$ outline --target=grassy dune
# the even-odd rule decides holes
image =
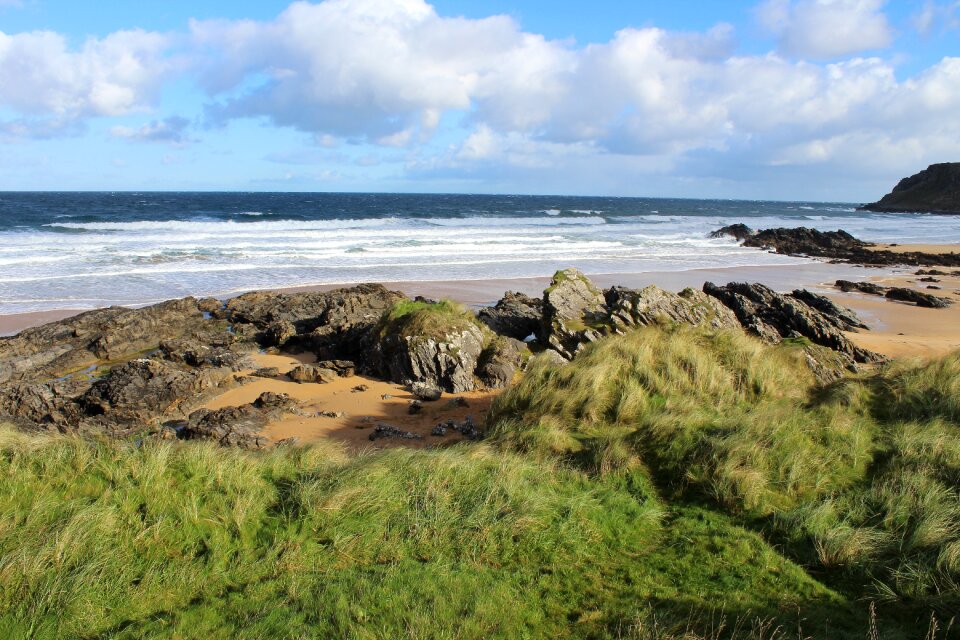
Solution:
[[[566,367],[537,364],[495,404],[491,443],[422,451],[391,450],[349,457],[334,443],[250,453],[195,443],[97,441],[0,429],[0,637],[7,638],[730,638],[942,638],[956,635],[949,618],[960,609],[960,435],[958,431],[960,355],[929,364],[898,364],[872,376],[846,379],[828,388],[816,388],[799,345],[769,347],[737,333],[654,328],[599,342]]]

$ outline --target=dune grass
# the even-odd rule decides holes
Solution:
[[[824,570],[827,581],[853,596],[866,595],[910,606],[931,607],[942,613],[960,610],[958,558],[960,551],[960,354],[929,363],[900,363],[871,376],[842,380],[828,389],[817,388],[798,345],[766,346],[738,332],[713,332],[681,327],[652,327],[595,344],[567,366],[536,365],[520,383],[497,399],[491,417],[494,436],[502,445],[546,459],[563,459],[601,477],[648,469],[657,487],[673,500],[704,501],[784,543],[789,556]]]
[[[348,457],[333,444],[249,454],[200,443],[151,443],[93,442],[70,437],[26,435],[3,429],[0,440],[0,636],[7,638],[616,638],[651,637],[649,621],[656,620],[657,637],[692,637],[718,616],[793,629],[800,608],[833,631],[842,631],[859,609],[784,558],[760,536],[737,525],[728,516],[695,507],[666,508],[642,475],[598,479],[564,466],[478,446],[462,446],[440,451],[394,450]]]

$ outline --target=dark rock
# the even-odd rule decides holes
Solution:
[[[183,370],[161,361],[149,359],[138,359],[115,367],[103,378],[94,383],[87,392],[78,398],[78,403],[85,414],[94,417],[99,416],[112,425],[131,423],[145,425],[159,418],[182,415],[204,400],[208,392],[230,382],[229,371],[216,369],[198,370]]]
[[[929,290],[942,290],[942,287],[935,285],[928,285],[926,288]]]
[[[555,274],[550,285],[544,292],[541,334],[549,346],[567,359],[571,359],[588,343],[599,339],[602,335],[599,325],[603,325],[607,319],[604,296],[585,275],[576,269],[565,269]]]
[[[383,314],[397,302],[405,298],[401,293],[390,291],[378,284],[364,284],[355,287],[338,289],[326,292],[311,292],[290,294],[271,292],[253,292],[231,299],[226,305],[226,313],[235,325],[253,327],[263,340],[268,340],[264,333],[272,323],[285,322],[292,324],[296,333],[284,343],[311,351],[321,359],[339,359],[350,360],[360,365],[360,370],[369,369],[367,358],[376,342],[375,330]]]
[[[55,383],[34,384],[24,383],[13,383],[0,387],[0,415],[23,426],[33,426],[50,425],[66,430],[77,425],[81,418],[81,412],[77,404],[58,389]]]
[[[494,307],[485,307],[478,311],[478,318],[483,322],[496,334],[522,341],[532,334],[536,335],[540,333],[543,305],[543,301],[539,298],[534,298],[518,293],[507,291],[502,299],[498,301]]]
[[[287,320],[276,320],[267,325],[263,332],[263,341],[264,346],[274,346],[281,347],[287,343],[290,339],[297,335],[297,328],[293,323]]]
[[[833,320],[835,324],[845,331],[855,331],[859,329],[869,329],[869,327],[859,319],[853,310],[837,305],[827,297],[813,293],[807,290],[801,289],[792,291],[792,297],[807,304]]]
[[[337,378],[338,374],[334,370],[312,365],[300,365],[285,374],[293,381],[299,383],[313,383],[326,384],[331,382]]]
[[[918,252],[908,252],[898,253],[887,250],[875,249],[874,245],[861,241],[843,230],[827,232],[804,227],[799,228],[778,228],[759,231],[743,239],[743,246],[764,249],[787,255],[796,256],[825,258],[837,261],[872,266],[898,265],[927,266],[935,265],[960,266],[960,253],[937,254]],[[724,230],[719,230],[714,234],[719,234]]]
[[[357,393],[364,392],[368,390],[369,390],[369,386],[365,384],[361,384],[354,386],[351,390],[352,392]]]
[[[212,314],[220,312],[224,307],[223,302],[215,298],[208,297],[198,300],[197,303],[198,309],[202,312]]]
[[[922,276],[947,276],[952,275],[948,272],[936,269],[921,269],[917,271],[916,270],[915,275]]]
[[[43,382],[104,361],[120,361],[156,348],[160,343],[194,333],[206,335],[219,328],[215,321],[205,319],[194,298],[185,298],[138,309],[113,307],[91,311],[59,321],[26,330],[15,336],[0,338],[0,383],[8,381]]]
[[[261,434],[262,429],[272,420],[293,409],[296,405],[287,395],[265,392],[250,404],[237,407],[227,407],[216,410],[201,409],[190,414],[179,435],[185,439],[212,440],[224,446],[232,446],[249,449],[261,449],[269,445],[269,439]]]
[[[506,337],[499,337],[493,341],[481,354],[476,372],[477,376],[488,389],[502,389],[509,385],[522,365],[524,353],[528,351],[525,343]]]
[[[421,436],[412,432],[401,430],[389,424],[380,423],[375,426],[373,431],[369,435],[369,439],[372,441],[383,438],[421,439]]]
[[[782,295],[761,284],[732,283],[721,287],[708,282],[704,286],[704,292],[718,299],[734,311],[744,328],[765,340],[776,344],[784,339],[801,337],[844,354],[856,362],[865,363],[883,361],[882,356],[856,346],[841,332],[851,327],[851,319],[856,317],[853,312],[845,311],[838,315],[825,305],[818,309],[800,298],[812,299],[813,294],[797,292],[791,295]]]
[[[887,290],[886,297],[892,300],[915,303],[917,307],[936,308],[945,308],[953,303],[952,299],[944,298],[902,287],[894,287]]]
[[[751,237],[755,232],[745,224],[739,223],[734,224],[723,227],[711,233],[709,237],[716,238],[720,238],[730,236],[741,242]]]
[[[444,424],[439,424],[434,426],[431,432],[432,436],[442,437],[447,435],[447,428]]]
[[[408,405],[408,413],[411,415],[415,415],[420,413],[423,408],[423,403],[419,400],[415,399],[410,401]]]
[[[267,378],[275,378],[279,377],[280,373],[279,369],[275,367],[266,367],[258,369],[251,374],[256,377]]]
[[[318,417],[322,417],[331,418],[337,419],[345,417],[344,412],[338,412],[326,410],[317,413]]]
[[[844,280],[837,280],[834,285],[845,293],[856,291],[872,295],[876,295],[883,296],[886,292],[888,288],[869,282],[856,282]]]
[[[343,360],[324,360],[316,363],[317,367],[333,370],[341,377],[351,377],[355,375],[356,366],[353,361]]]
[[[415,381],[410,384],[410,390],[416,399],[424,401],[436,401],[440,399],[443,392],[441,388],[429,382],[423,381]]]
[[[931,165],[926,169],[912,176],[902,179],[891,192],[875,203],[864,205],[861,210],[888,212],[908,212],[960,214],[960,163],[942,163]]]
[[[478,322],[471,314],[452,312],[447,308],[438,306],[427,306],[393,320],[382,327],[378,349],[381,375],[395,382],[416,381],[425,383],[453,393],[472,391],[475,387],[474,373],[485,342],[485,337]]]
[[[928,276],[929,277],[924,277],[920,278],[921,283],[922,282],[929,282],[934,283],[939,282],[941,281],[937,278]]]
[[[445,405],[444,409],[465,408],[469,408],[470,405],[468,400],[465,398],[459,396],[454,398],[449,399]]]

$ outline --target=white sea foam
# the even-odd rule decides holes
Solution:
[[[548,275],[557,269],[576,264],[594,272],[621,273],[744,266],[799,264],[806,261],[742,247],[730,238],[708,238],[711,229],[741,221],[755,228],[805,225],[828,231],[843,228],[864,240],[908,242],[960,242],[960,218],[857,213],[845,206],[780,205],[777,214],[743,216],[743,212],[770,210],[766,203],[751,204],[725,216],[701,202],[685,205],[695,216],[662,206],[655,210],[641,202],[632,216],[621,207],[615,215],[593,208],[528,210],[511,215],[490,215],[478,209],[447,218],[386,216],[329,220],[268,219],[261,211],[240,212],[232,219],[196,218],[167,221],[79,222],[59,218],[42,228],[21,228],[0,233],[0,313],[146,302],[185,295],[219,295],[258,288],[367,281],[506,278]]]

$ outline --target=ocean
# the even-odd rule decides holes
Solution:
[[[292,193],[6,193],[0,193],[0,314],[99,307],[113,304],[138,305],[184,296],[226,296],[253,289],[364,282],[500,279],[551,275],[556,269],[573,266],[594,274],[642,273],[726,267],[801,264],[807,261],[740,247],[732,240],[708,238],[710,230],[739,221],[756,228],[806,226],[828,231],[842,228],[863,239],[882,242],[960,242],[960,216],[858,213],[853,204],[637,198],[528,196]]]

